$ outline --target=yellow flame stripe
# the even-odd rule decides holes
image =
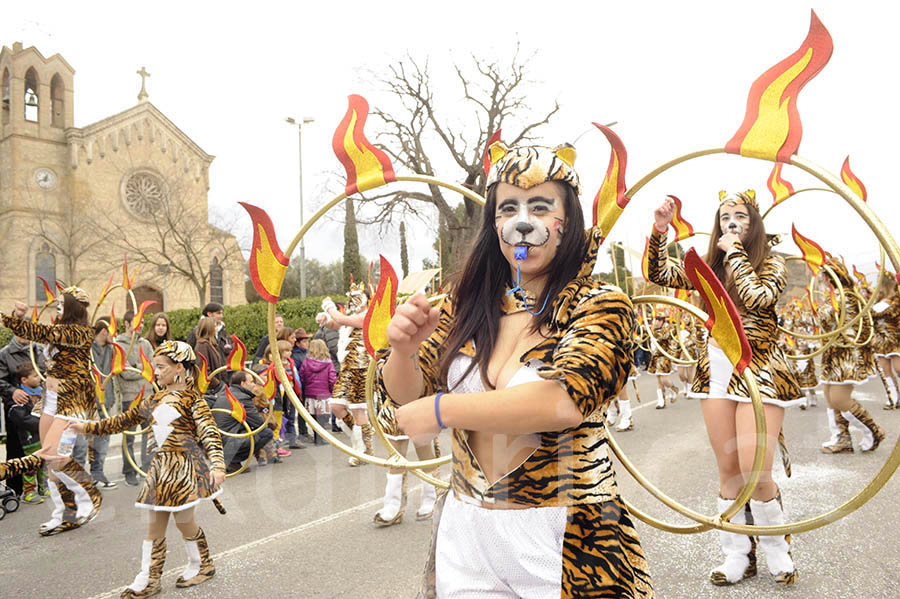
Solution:
[[[708,281],[698,272],[698,278],[714,312],[714,322],[710,332],[733,365],[737,365],[742,356],[741,340],[737,330],[728,313],[724,299],[715,294]]]
[[[256,262],[258,278],[263,287],[273,296],[279,296],[287,268],[277,260],[269,242],[268,237],[264,228],[261,224],[257,224],[259,232],[260,246],[256,251]]]
[[[355,178],[358,191],[363,192],[386,183],[382,165],[374,154],[365,147],[359,147],[354,140],[353,135],[358,118],[357,111],[352,109],[350,121],[344,134],[343,145],[348,156],[353,163],[356,171]]]

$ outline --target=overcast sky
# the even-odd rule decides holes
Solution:
[[[245,10],[223,9],[211,2],[83,3],[9,3],[0,24],[0,43],[34,45],[47,57],[59,51],[75,70],[75,124],[82,127],[135,105],[140,85],[137,69],[147,67],[149,99],[207,152],[216,156],[211,171],[210,207],[234,215],[238,200],[260,205],[272,215],[283,248],[300,228],[296,129],[285,123],[286,116],[315,118],[302,132],[306,217],[340,190],[331,181],[339,165],[331,149],[331,135],[345,112],[347,94],[360,93],[376,105],[381,93],[366,80],[365,71],[379,72],[406,53],[431,58],[437,90],[437,110],[449,120],[457,117],[462,93],[449,67],[455,62],[466,63],[471,54],[508,60],[518,40],[526,53],[537,52],[528,69],[536,82],[528,98],[536,112],[559,100],[563,111],[541,134],[547,146],[574,140],[594,122],[613,122],[628,151],[627,183],[631,184],[663,162],[693,150],[724,146],[742,122],[752,80],[797,49],[809,30],[809,6],[801,3],[767,2],[554,3],[398,2],[241,3]],[[798,103],[803,125],[802,156],[838,174],[845,156],[868,189],[870,205],[891,229],[900,216],[896,192],[898,118],[897,43],[898,8],[893,3],[816,2],[815,10],[835,40],[831,63],[801,91]],[[668,192],[683,199],[685,216],[698,231],[709,231],[719,189],[740,190],[755,186],[763,211],[772,201],[765,184],[771,164],[727,155],[697,160],[661,176],[637,194],[611,235],[639,251],[651,226],[653,209]],[[835,195],[809,192],[776,209],[765,223],[770,232],[789,232],[792,221],[806,235],[868,270],[877,258],[877,244],[857,215]],[[576,143],[586,211],[605,173],[610,151],[601,133],[589,132]],[[325,221],[307,240],[307,255],[328,262],[341,256],[340,224]],[[363,254],[374,260],[381,251],[399,267],[399,246],[394,235],[360,230]],[[418,226],[409,253],[414,270],[432,251],[427,227]],[[797,169],[785,166],[784,175],[798,189],[819,184]],[[445,178],[458,181],[460,174],[448,163]],[[797,253],[789,236],[779,249]],[[250,235],[250,220],[241,213],[241,228]],[[698,246],[706,247],[707,237],[696,237]]]

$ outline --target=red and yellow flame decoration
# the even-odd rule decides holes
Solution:
[[[501,140],[501,129],[497,129],[497,131],[488,139],[483,156],[483,166],[485,178],[489,176],[491,165],[490,155],[489,150],[492,144]]]
[[[346,170],[347,178],[345,190],[347,196],[374,188],[397,179],[388,155],[370,143],[365,136],[364,127],[369,111],[368,102],[361,96],[353,94],[348,97],[348,109],[333,137],[332,146],[337,157]]]
[[[843,164],[840,172],[842,181],[858,196],[865,202],[867,201],[867,191],[865,186],[862,182],[853,172],[850,167],[849,160],[849,156],[847,156]]]
[[[689,303],[690,297],[690,292],[686,289],[676,288],[675,293],[675,298]]]
[[[126,358],[125,349],[120,345],[118,343],[112,342],[113,354],[111,366],[111,374],[116,375],[121,374],[126,369]]]
[[[140,404],[144,397],[145,391],[145,387],[142,385],[141,389],[137,396],[130,402],[128,409],[130,410],[136,408]]]
[[[777,161],[773,167],[767,182],[767,186],[773,197],[773,205],[777,205],[787,199],[796,192],[791,183],[782,178],[782,173],[783,163]]]
[[[42,283],[44,290],[46,298],[46,305],[50,305],[55,299],[55,294],[53,289],[45,279],[39,275],[36,276]]]
[[[753,83],[749,95],[744,121],[737,132],[724,148],[727,152],[744,156],[788,163],[798,149],[802,135],[802,126],[797,106],[797,97],[802,88],[829,62],[833,49],[832,37],[813,11],[808,35],[799,49],[788,57],[769,69]]]
[[[808,286],[807,286],[806,290],[809,303],[812,311],[814,315],[818,315],[818,305],[815,301],[813,297],[812,290],[812,280]]]
[[[112,286],[113,275],[111,275],[101,291],[98,297],[97,301],[97,305],[102,304],[109,292]]]
[[[246,411],[243,405],[233,395],[229,388],[226,386],[226,396],[231,408],[230,416],[237,421],[243,423],[246,421]]]
[[[645,281],[649,281],[649,237],[645,237],[645,245],[641,261],[641,269],[642,275]]]
[[[39,318],[39,313],[37,307],[37,305],[35,304],[32,311],[31,321],[34,323],[38,322]]]
[[[829,288],[830,296],[830,301],[833,312],[836,314],[839,312],[839,304],[835,295],[833,286]]]
[[[610,158],[606,175],[603,182],[594,199],[593,206],[593,226],[599,226],[604,237],[608,237],[611,230],[630,200],[626,195],[625,175],[627,163],[627,153],[624,145],[620,138],[609,128],[597,123],[593,123],[606,137],[611,147]]]
[[[198,389],[201,393],[205,393],[208,389],[211,383],[208,373],[208,362],[204,355],[198,354],[201,363],[197,384]]]
[[[226,362],[228,369],[234,371],[242,371],[244,368],[244,362],[247,357],[247,351],[245,345],[234,333],[231,337],[232,339],[233,347]]]
[[[270,365],[266,371],[266,380],[263,388],[266,398],[270,401],[274,399],[277,391],[277,377],[274,366]]]
[[[152,363],[144,353],[142,346],[139,351],[141,366],[141,376],[146,380],[152,384],[154,376],[154,371]]]
[[[380,274],[378,287],[370,303],[364,320],[363,335],[366,351],[374,358],[378,350],[388,347],[386,330],[395,312],[397,292],[399,281],[395,271],[390,263],[384,256],[380,254]]]
[[[254,288],[264,300],[270,303],[276,303],[280,294],[285,274],[290,262],[279,247],[271,219],[267,213],[259,207],[243,202],[238,202],[251,216],[253,228],[253,245],[250,253],[249,272]]]
[[[95,384],[95,390],[97,398],[100,403],[105,405],[105,389],[102,384],[103,380],[103,376],[99,370],[96,366],[92,364],[91,369]]]
[[[695,249],[691,248],[685,255],[684,263],[685,273],[705,303],[709,317],[704,324],[736,369],[742,374],[751,361],[752,353],[736,308],[726,291],[709,266],[700,258]]]
[[[789,335],[785,335],[785,339],[786,343],[790,348],[794,348],[795,346],[795,342],[793,337]]]
[[[134,316],[132,323],[132,328],[136,330],[138,329],[147,308],[151,305],[155,304],[157,302],[153,300],[147,300],[142,302]]]
[[[137,275],[139,271],[139,268],[135,271],[133,275],[129,278],[127,259],[125,256],[123,264],[123,280],[122,287],[126,290],[130,290],[133,288]]]
[[[868,288],[868,281],[866,277],[863,273],[858,270],[854,263],[852,266],[853,273],[859,282],[859,285],[864,288]]]
[[[111,313],[110,320],[108,324],[108,331],[110,336],[114,338],[118,335],[118,326],[115,314],[114,305],[111,309]]]
[[[821,271],[826,259],[826,255],[821,246],[814,241],[802,235],[797,231],[796,227],[792,223],[792,236],[795,243],[800,250],[803,258],[813,275],[817,275]]]
[[[673,195],[666,196],[674,201],[675,207],[674,214],[671,223],[670,223],[675,232],[675,241],[681,241],[694,235],[694,230],[691,224],[683,218],[682,207],[682,203],[680,199]]]

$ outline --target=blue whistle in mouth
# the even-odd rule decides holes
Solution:
[[[526,260],[528,256],[528,246],[516,246],[514,249],[514,256],[515,260],[519,261]]]

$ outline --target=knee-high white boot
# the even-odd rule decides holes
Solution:
[[[74,479],[63,472],[59,471],[51,471],[58,479],[61,482],[73,493],[76,506],[77,506],[76,519],[80,521],[88,518],[94,510],[94,505],[86,489]]]
[[[607,410],[606,419],[606,423],[608,427],[614,426],[618,420],[619,416],[619,412],[616,401],[612,401],[609,405]]]
[[[365,453],[365,445],[363,439],[363,433],[361,425],[354,425],[350,434],[351,444],[354,449],[360,453]],[[348,458],[348,464],[351,466],[359,466],[362,462],[357,458],[352,456]]]
[[[616,430],[620,432],[633,430],[634,427],[632,417],[632,408],[630,399],[625,400],[616,400],[619,406],[620,418]]]
[[[402,473],[395,474],[388,472],[386,475],[386,482],[383,507],[374,515],[374,522],[379,525],[384,526],[388,526],[402,522],[403,512],[403,481],[406,474]]]
[[[766,559],[768,569],[775,579],[776,583],[786,586],[792,585],[796,581],[797,573],[790,551],[790,536],[759,536],[759,546]],[[761,526],[781,525],[785,523],[785,518],[779,494],[776,498],[766,502],[762,502],[751,499],[749,503],[755,524]]]
[[[430,519],[432,517],[434,505],[436,501],[436,489],[432,484],[422,481],[421,489],[422,493],[421,503],[416,513],[416,520],[418,521]]]
[[[726,586],[734,584],[757,574],[756,551],[756,543],[754,538],[746,535],[722,531],[718,531],[720,541],[725,557],[725,561],[710,572],[710,581],[716,586]],[[746,505],[729,521],[735,524],[747,524]],[[733,503],[733,500],[717,497],[717,506],[720,513]]]
[[[152,540],[144,540],[142,544],[142,550],[141,569],[131,584],[119,596],[125,599],[142,599],[159,594],[161,590],[160,580],[165,562],[166,548],[165,537]]]
[[[55,481],[50,480],[48,487],[53,507],[50,520],[41,524],[39,530],[43,533],[56,528],[62,524],[65,505],[59,491]]]
[[[658,400],[657,402],[656,409],[664,409],[666,406],[666,402],[664,392],[661,388],[657,388],[657,396]]]
[[[898,405],[898,391],[893,376],[885,378],[887,386],[888,394],[887,402],[883,408],[888,410],[895,409]]]

